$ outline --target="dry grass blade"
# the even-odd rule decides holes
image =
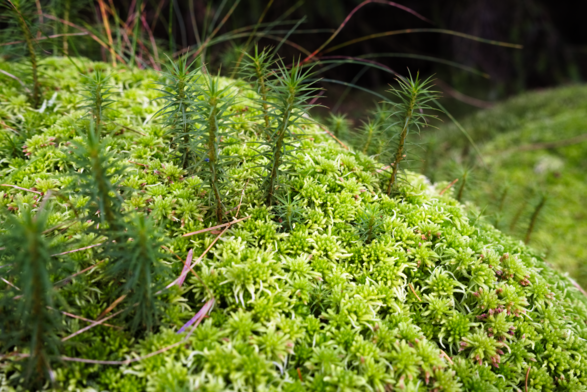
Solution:
[[[388,165],[380,169],[378,169],[377,168],[376,173],[380,173],[383,172],[392,167],[392,165]]]
[[[198,326],[202,319],[205,317],[212,307],[215,301],[214,298],[212,298],[204,304],[200,310],[196,313],[196,315],[180,328],[177,333],[179,334],[182,333],[193,324],[196,323],[195,327],[194,328]]]
[[[442,195],[449,189],[457,182],[458,182],[458,178],[454,180],[443,189],[439,194],[440,195]]]
[[[96,326],[104,324],[105,322],[106,321],[115,317],[125,311],[127,309],[123,309],[99,321],[92,322],[89,326],[86,327],[81,329],[74,333],[60,340],[62,341],[62,342],[70,339],[86,331],[95,327]],[[136,306],[136,303],[135,305],[132,306]]]
[[[0,124],[5,128],[13,132],[18,135],[20,135],[20,133],[15,129],[7,125],[4,121],[0,120]],[[26,91],[30,93],[30,90],[26,89],[28,90]]]
[[[234,220],[235,222],[238,217],[242,203],[242,201],[244,197],[245,191],[248,185],[249,181],[250,180],[247,180],[242,190],[239,202],[236,213],[233,218],[233,222]]]
[[[189,250],[189,251],[180,276],[180,280],[178,281],[177,285],[181,287],[184,282],[186,275],[187,277],[187,272],[190,268],[193,257],[193,248]],[[181,275],[182,276],[184,277],[182,279]]]
[[[210,41],[218,32],[226,22],[228,19],[232,14],[240,2],[240,0],[236,0],[232,7],[231,8],[215,29],[210,35],[202,44],[194,54],[192,58],[192,59],[196,59],[200,54],[207,46]]]
[[[96,321],[94,320],[88,319],[80,316],[63,311],[61,311],[61,313],[69,317],[81,320],[87,322],[92,323]],[[105,326],[117,329],[122,329],[122,327],[104,323],[103,326]]]
[[[110,361],[96,360],[80,358],[76,358],[64,356],[60,357],[61,360],[71,362],[76,362],[93,364],[104,365],[127,365],[131,363],[138,362],[162,353],[179,346],[185,343],[185,339],[181,341],[141,357],[134,358],[122,361]]]
[[[348,146],[347,146],[341,141],[332,133],[325,127],[323,125],[319,124],[317,124],[317,125],[344,148],[347,150],[349,150]]]
[[[386,37],[403,34],[424,33],[434,33],[451,35],[483,43],[504,47],[519,49],[523,49],[522,45],[485,39],[471,35],[450,30],[433,28],[418,28],[414,29],[410,29],[396,30],[372,34],[351,40],[332,47],[324,51],[324,53],[329,53],[344,47],[357,43],[376,38]]]
[[[422,300],[418,295],[413,286],[412,283],[409,283],[409,286],[412,292],[421,303],[422,301]]]
[[[340,32],[346,25],[356,12],[366,5],[371,3],[375,3],[389,5],[403,10],[410,13],[418,18],[427,22],[432,23],[431,21],[409,8],[401,5],[394,2],[383,0],[366,0],[358,5],[349,13],[345,19],[333,34],[317,49],[309,56],[302,62],[305,63],[309,61],[323,50]]]
[[[77,36],[84,36],[89,34],[86,32],[81,32],[79,33],[70,33],[56,34],[33,39],[33,41],[39,41],[56,38],[62,37]],[[25,43],[25,41],[20,40],[22,41],[13,41],[5,43],[0,43],[0,47]]]
[[[118,298],[100,314],[97,318],[97,320],[99,320],[103,318],[105,316],[111,311],[121,302],[126,298],[126,294],[124,295],[123,295]]]
[[[25,188],[20,187],[15,185],[5,184],[0,184],[0,186],[10,187],[21,190],[30,192],[35,193],[39,195],[44,195],[42,194],[44,193],[33,190]]]
[[[10,286],[20,291],[20,289],[16,286],[7,280],[3,278],[0,278],[1,280]]]
[[[110,47],[96,36],[86,29],[68,21],[48,14],[43,14],[43,16],[48,18],[79,30],[87,34],[93,39],[100,45],[106,49],[110,51]],[[115,53],[116,57],[121,63],[126,64],[124,60],[119,54]]]
[[[50,255],[52,256],[52,257],[64,255],[81,251],[96,247],[103,245],[103,243],[98,243],[100,244],[96,244],[73,250],[55,254]]]
[[[206,255],[219,239],[230,227],[231,226],[228,226],[219,234],[209,246],[190,267],[190,271],[200,260],[202,260],[205,255]],[[166,290],[167,289],[178,283],[180,279],[185,278],[185,275],[187,275],[187,270],[186,272],[181,274],[178,278],[168,285],[166,286]],[[159,294],[163,291],[161,290],[156,293]]]
[[[30,90],[26,87],[25,83],[20,79],[12,74],[6,71],[0,69],[0,73],[13,79],[20,83],[23,88],[24,88],[26,92],[30,94]],[[13,129],[7,126],[3,123],[7,128],[11,129]],[[4,44],[0,45],[1,46]]]
[[[108,16],[106,12],[106,6],[103,0],[98,0],[100,10],[103,24],[108,39],[109,49],[111,56],[112,66],[116,68],[116,56],[115,56],[113,40],[109,22]]]
[[[126,130],[128,130],[136,133],[142,136],[146,136],[148,135],[144,133],[130,127],[125,125],[120,124],[116,122],[112,122],[112,124],[114,124]]]
[[[442,350],[440,350],[440,351],[443,357],[444,356],[451,364],[452,365],[454,365],[454,363],[450,357]]]
[[[487,109],[493,107],[495,103],[482,100],[468,96],[456,90],[446,83],[439,79],[435,79],[434,82],[438,87],[452,97],[460,101],[469,105],[483,109]]]
[[[59,281],[54,284],[54,287],[58,287],[66,284],[70,282],[73,278],[82,274],[95,268],[104,262],[104,260],[101,261],[76,273],[65,278]]]
[[[183,235],[183,237],[185,237],[203,233],[211,231],[228,226],[229,227],[237,223],[245,220],[249,218],[251,216],[247,216],[227,223],[211,227],[206,229],[202,229],[197,231],[188,233]]]

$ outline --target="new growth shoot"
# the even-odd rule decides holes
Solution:
[[[436,117],[425,113],[426,110],[435,110],[427,104],[436,99],[437,95],[435,91],[431,90],[432,78],[421,80],[418,73],[414,79],[410,73],[408,78],[398,79],[398,87],[393,87],[389,92],[399,99],[398,103],[391,103],[392,111],[389,117],[392,119],[391,127],[399,127],[399,138],[394,160],[392,164],[392,173],[387,188],[387,194],[390,195],[396,181],[400,163],[405,157],[405,148],[406,138],[409,133],[415,130],[419,132],[421,128],[428,125],[427,118]]]
[[[311,73],[311,69],[304,71],[300,63],[294,63],[289,70],[282,62],[278,66],[277,77],[271,87],[268,104],[269,108],[270,125],[268,139],[270,151],[267,157],[269,159],[268,176],[265,180],[265,202],[267,206],[273,205],[275,192],[277,188],[279,175],[286,156],[291,152],[291,144],[289,140],[293,138],[295,129],[308,122],[304,118],[311,106],[307,102],[312,99],[316,91],[312,83],[308,83]]]

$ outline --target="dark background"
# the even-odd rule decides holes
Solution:
[[[585,72],[587,60],[587,28],[584,19],[587,14],[587,1],[569,0],[454,0],[447,1],[403,0],[398,3],[409,7],[433,22],[427,23],[402,10],[384,4],[368,4],[355,14],[331,45],[375,33],[408,28],[444,28],[489,39],[524,45],[523,49],[504,48],[437,33],[419,33],[372,39],[343,48],[331,54],[346,56],[356,56],[368,53],[398,53],[434,56],[474,68],[488,74],[490,81],[446,65],[420,60],[382,57],[375,59],[401,73],[406,73],[406,67],[427,74],[434,74],[456,90],[483,100],[494,100],[530,89],[542,88],[581,80],[586,77]],[[306,21],[299,29],[335,29],[361,0],[306,0],[288,19],[298,19],[306,15]],[[268,1],[243,0],[225,26],[224,30],[255,24]],[[188,1],[174,0],[181,13],[186,33],[182,34],[181,29],[175,25],[174,38],[178,45],[197,45],[193,34]],[[374,90],[392,81],[394,77],[382,71],[370,70],[357,82]],[[208,16],[219,9],[222,1],[193,0],[196,19],[201,27]],[[294,34],[290,39],[311,51],[317,49],[330,33]],[[265,21],[277,20],[294,5],[294,1],[276,0],[268,11]],[[328,77],[350,81],[363,67],[359,65],[345,65],[329,72]],[[299,54],[285,45],[281,52],[285,57]],[[232,2],[228,1],[221,12],[226,11]],[[166,35],[162,25],[157,35]],[[260,42],[275,45],[275,41]],[[123,0],[119,7],[125,8]]]

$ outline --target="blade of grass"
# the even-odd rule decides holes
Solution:
[[[206,49],[208,43],[218,32],[226,22],[228,19],[232,14],[240,2],[242,0],[236,0],[232,7],[230,9],[225,16],[211,34],[206,39],[198,49],[192,57],[192,59],[194,59],[198,57],[202,51]]]
[[[258,20],[252,32],[249,36],[240,55],[232,72],[230,77],[234,79],[235,76],[239,68],[242,61],[243,57],[248,50],[252,40],[256,33],[258,28],[262,22],[273,3],[275,0],[269,0]]]
[[[109,19],[106,10],[106,5],[104,4],[104,0],[98,0],[100,10],[102,18],[103,25],[108,39],[108,43],[110,47],[109,49],[111,58],[112,66],[116,68],[116,57],[114,51],[114,45],[112,36],[109,23]]]
[[[351,40],[329,48],[323,52],[324,54],[329,53],[347,46],[357,43],[372,39],[404,34],[423,33],[434,33],[452,35],[482,43],[517,49],[523,49],[522,45],[486,39],[467,34],[445,29],[431,28],[418,28],[414,29],[410,29],[396,30],[372,34]]]
[[[108,45],[101,40],[94,34],[92,33],[88,30],[71,22],[65,20],[48,14],[42,14],[49,19],[57,21],[81,31],[86,33],[99,44],[106,49],[109,49]],[[117,53],[116,56],[120,62],[126,65],[126,63],[122,57]]]
[[[490,76],[488,74],[467,66],[454,62],[440,58],[435,57],[416,54],[404,53],[374,53],[372,54],[366,54],[357,57],[364,58],[386,57],[397,58],[409,58],[427,61],[448,65],[482,77],[490,80]]]
[[[407,7],[401,5],[394,2],[382,0],[366,0],[358,5],[351,11],[333,34],[317,49],[309,56],[305,59],[304,59],[303,63],[308,62],[325,48],[326,48],[331,41],[336,37],[354,15],[358,11],[363,7],[368,4],[372,3],[376,3],[388,5],[395,7],[410,13],[420,19],[431,23],[428,19],[417,13],[411,9]]]

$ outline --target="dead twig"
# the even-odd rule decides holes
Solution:
[[[55,38],[71,36],[84,36],[89,34],[86,32],[81,32],[79,33],[68,33],[56,34],[48,36],[32,39],[32,41],[38,41],[50,39]],[[12,45],[25,43],[27,41],[11,41],[13,42],[4,43],[0,43],[0,47]]]
[[[416,297],[421,303],[422,301],[422,300],[418,295],[415,290],[412,284],[413,283],[409,283],[409,286],[411,290]]]
[[[199,257],[194,263],[190,265],[190,270],[201,260],[202,260],[205,255],[206,255],[219,239],[230,227],[231,226],[228,226],[218,235],[203,253]],[[185,274],[186,276],[188,271],[185,271],[175,280],[165,287],[167,289],[178,283],[181,279],[185,279]],[[159,290],[156,294],[160,294],[163,290]]]
[[[249,218],[250,218],[250,216],[246,216],[246,217],[223,224],[211,227],[206,229],[202,229],[197,231],[188,233],[183,235],[183,237],[185,237],[203,233],[215,230],[216,229],[225,227],[229,227],[237,223],[245,220]]]
[[[69,317],[81,320],[87,322],[91,323],[95,322],[95,320],[91,320],[80,316],[63,311],[59,311],[63,314]],[[105,326],[117,329],[122,329],[122,327],[104,323],[103,326]],[[53,308],[48,307],[51,309]]]
[[[336,141],[344,148],[347,150],[349,150],[348,146],[347,146],[341,141],[331,132],[325,127],[322,125],[318,123],[315,123],[324,131]]]
[[[587,141],[587,133],[570,138],[552,142],[546,142],[538,143],[523,145],[522,146],[506,150],[498,151],[487,154],[490,155],[507,154],[507,153],[539,150],[546,149],[552,149],[571,145],[581,143]]]
[[[125,294],[118,298],[100,314],[97,318],[97,320],[99,320],[103,318],[105,316],[111,311],[121,302],[125,299],[127,295]]]
[[[458,182],[458,178],[454,180],[443,189],[439,194],[440,195],[442,195],[449,189],[457,182]]]
[[[250,180],[247,180],[243,188],[239,202],[236,214],[234,215],[233,219],[236,220],[239,214],[246,188],[247,188],[249,181]]]
[[[103,243],[98,243],[100,244],[96,244],[73,250],[55,254],[50,255],[53,257],[56,256],[59,256],[85,250],[103,245]]]
[[[450,357],[442,350],[440,348],[440,351],[443,357],[444,356],[451,364],[452,365],[454,365],[454,363]]]
[[[41,192],[36,191],[29,189],[20,187],[15,185],[7,184],[0,184],[0,186],[10,187],[21,190],[30,192],[35,193],[39,195],[43,195],[43,193]]]
[[[89,326],[85,327],[70,335],[60,340],[62,341],[66,341],[82,333],[99,325],[104,324],[107,320],[111,319],[125,311],[127,309],[123,309],[99,321],[95,321],[90,324]],[[131,306],[136,306],[137,304],[133,305]]]
[[[70,281],[75,277],[80,275],[95,268],[104,262],[104,260],[102,260],[97,263],[82,270],[59,281],[54,284],[54,287],[58,287],[66,284]]]

